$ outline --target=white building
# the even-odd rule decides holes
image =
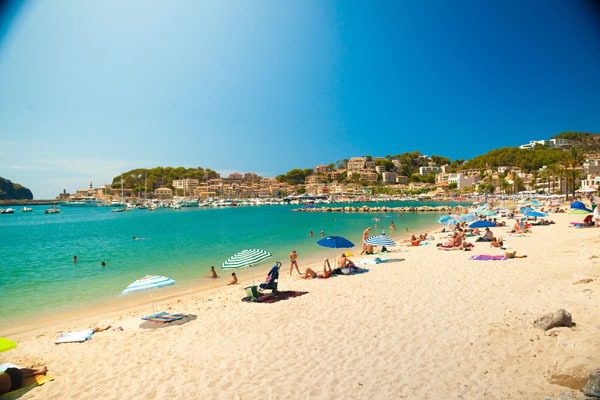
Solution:
[[[427,175],[432,173],[436,174],[441,171],[441,167],[435,166],[422,166],[424,167],[419,167],[419,175]]]
[[[599,190],[600,186],[600,176],[597,176],[593,177],[592,175],[588,175],[586,179],[582,179],[581,182],[581,186],[580,191],[583,192],[596,192]]]
[[[459,190],[471,187],[478,183],[480,180],[478,176],[468,176],[462,173],[452,173],[448,175],[447,181],[449,185],[455,183],[458,190]]]
[[[553,148],[561,148],[570,146],[572,144],[568,139],[554,138],[547,140],[533,140],[526,144],[519,146],[520,149],[533,149],[536,145],[547,146]]]
[[[183,191],[183,194],[186,195],[191,192],[196,188],[199,186],[199,180],[197,179],[181,179],[177,180],[173,180],[171,185],[175,188],[176,192],[179,190]]]
[[[383,183],[396,183],[397,173],[395,172],[388,171],[382,173],[382,179]]]

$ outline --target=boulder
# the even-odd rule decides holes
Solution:
[[[600,398],[600,368],[590,373],[590,374],[586,383],[582,390],[585,395],[594,398]]]
[[[544,330],[548,330],[557,327],[569,327],[573,326],[572,317],[570,313],[563,309],[559,309],[553,313],[549,313],[545,314],[539,318],[534,321],[534,326]]]
[[[568,356],[555,361],[550,367],[547,373],[549,383],[555,384],[577,390],[581,390],[587,382],[590,370],[590,365],[578,357]]]

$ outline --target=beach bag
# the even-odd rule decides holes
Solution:
[[[515,258],[516,254],[516,251],[511,251],[513,252],[506,252],[506,254],[505,255],[507,259],[510,259]]]

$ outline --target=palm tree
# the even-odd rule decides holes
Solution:
[[[580,169],[582,165],[585,160],[584,154],[581,148],[573,146],[566,152],[562,160],[561,164],[566,180],[567,189],[565,194],[568,195],[568,189],[570,188],[573,199],[575,198],[576,182],[580,174]]]

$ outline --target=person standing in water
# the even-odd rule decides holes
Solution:
[[[310,230],[309,235],[311,238],[314,237],[314,234],[313,230]]]
[[[395,223],[392,221],[390,225],[390,229],[391,231],[395,231],[396,229]]]
[[[290,254],[289,253],[290,265],[290,277],[292,274],[293,268],[295,267],[299,275],[301,275],[301,273],[300,273],[297,260],[298,256],[296,250],[292,250]]]
[[[78,260],[78,259],[77,255],[74,255],[73,258],[73,263],[76,264],[77,264]]]
[[[218,278],[217,274],[215,270],[215,267],[213,266],[211,266],[211,278],[214,279]]]

